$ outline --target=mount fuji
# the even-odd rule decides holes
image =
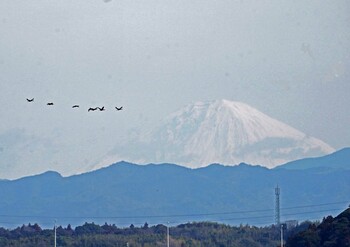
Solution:
[[[106,155],[102,162],[95,166],[94,169],[108,165],[118,160],[126,160],[138,163],[174,163],[193,168],[203,167],[213,163],[219,163],[227,165],[238,164],[242,162],[254,165],[260,165],[271,168],[290,161],[307,157],[320,156],[331,153],[335,151],[332,147],[320,140],[309,136],[296,129],[270,117],[247,104],[225,100],[217,100],[209,102],[198,102],[187,106],[172,114],[165,119],[154,129],[138,136],[134,139],[122,145],[118,145]]]

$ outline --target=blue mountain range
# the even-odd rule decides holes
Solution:
[[[89,222],[102,223],[107,222],[122,226],[135,225],[166,223],[173,224],[196,221],[216,221],[231,224],[247,224],[262,225],[273,224],[275,219],[275,197],[274,190],[277,185],[280,189],[281,220],[292,220],[320,219],[323,215],[340,213],[350,202],[350,169],[336,169],[323,166],[309,169],[283,169],[283,166],[275,169],[270,169],[259,166],[251,166],[243,163],[237,166],[226,166],[215,164],[202,168],[192,169],[172,164],[162,164],[136,165],[124,161],[92,172],[63,178],[59,173],[50,171],[42,174],[14,180],[0,180],[0,225],[11,228],[27,223],[38,223],[44,226],[52,226],[55,219],[61,225]],[[324,159],[337,159],[349,150],[345,149],[333,156],[321,157],[319,164],[326,164]]]

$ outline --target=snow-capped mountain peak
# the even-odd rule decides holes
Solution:
[[[184,165],[192,168],[205,166],[214,163],[230,165],[238,164],[242,162],[272,167],[289,161],[306,157],[328,154],[334,151],[332,147],[318,139],[309,136],[281,122],[270,117],[247,104],[225,100],[218,100],[209,102],[199,102],[189,105],[170,115],[154,130],[143,135],[137,141],[123,147],[118,147],[108,154],[108,161],[113,157],[135,162],[152,163],[170,162]]]

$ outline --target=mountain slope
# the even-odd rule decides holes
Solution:
[[[126,144],[120,145],[106,155],[105,160],[98,164],[95,168],[120,160],[127,160],[138,163],[147,163],[151,162],[158,163],[168,162],[180,164],[193,168],[205,166],[212,163],[233,164],[246,163],[271,167],[305,157],[325,155],[334,151],[332,147],[317,139],[309,136],[291,127],[260,112],[247,104],[225,100],[218,100],[206,103],[200,102],[186,106],[168,117],[155,129]]]
[[[306,169],[318,167],[326,167],[336,169],[350,169],[350,148],[345,148],[338,151],[328,155],[320,157],[302,159],[294,161],[292,161],[277,167],[275,168],[294,169]]]
[[[317,226],[313,225],[307,229],[294,235],[287,239],[286,247],[291,247],[308,246],[331,247],[335,247],[350,246],[350,207],[344,211],[334,218],[332,216],[324,217],[324,218],[321,224]]]
[[[342,202],[349,199],[350,183],[350,171],[324,170],[311,169],[306,171],[296,170],[275,169],[271,170],[263,167],[242,164],[233,167],[218,165],[211,165],[204,168],[192,169],[170,164],[141,166],[123,162],[96,171],[69,177],[61,177],[58,173],[50,172],[39,175],[11,181],[0,181],[0,222],[6,222],[16,225],[35,221],[41,225],[51,225],[55,218],[61,225],[74,224],[81,224],[86,221],[115,223],[119,225],[142,224],[146,221],[150,224],[163,223],[168,221],[179,223],[201,220],[207,220],[231,223],[270,224],[274,222],[274,189],[277,183],[281,189],[281,209],[283,220],[290,219],[308,219],[320,217],[326,212],[333,212],[349,203],[297,208],[292,207],[303,205],[317,205],[332,202]]]

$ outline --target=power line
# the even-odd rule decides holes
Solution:
[[[188,214],[181,214],[147,215],[141,215],[119,216],[68,216],[46,215],[8,215],[2,214],[0,217],[17,218],[48,218],[48,219],[52,218],[71,219],[81,219],[85,218],[94,219],[107,219],[105,218],[114,219],[126,219],[149,218],[168,218],[189,217],[212,216],[220,215],[243,214],[265,212],[273,211],[275,209],[260,209],[256,210],[248,210],[240,211],[220,212],[206,213]],[[287,210],[301,208],[317,207],[322,206],[330,205],[343,204],[348,203],[348,201],[344,201],[340,202],[334,202],[318,204],[307,205],[281,208],[281,210]],[[281,216],[294,215],[292,214],[284,214]],[[319,212],[317,211],[311,211],[314,212]]]
[[[242,217],[228,218],[210,219],[210,221],[217,221],[221,222],[230,221],[241,221],[241,223],[248,223],[245,221],[257,220],[259,221],[255,223],[260,225],[263,224],[273,224],[273,215],[263,215],[261,216]],[[311,214],[325,212],[332,212],[340,210],[343,210],[338,208],[336,209],[332,208],[334,209],[323,210],[313,211],[306,211],[304,212],[285,214],[281,216],[294,216],[304,214]],[[147,220],[148,223],[153,225],[160,224],[164,224],[168,223],[173,224],[183,224],[183,221],[180,221],[180,219],[176,221],[170,221],[165,219],[158,221],[154,221],[154,222]],[[123,225],[133,224],[137,225],[141,225],[145,223],[146,222],[140,222],[130,221],[127,223],[123,223]],[[0,222],[2,224],[12,224],[16,225],[16,223],[6,221],[8,222]],[[94,219],[94,217],[86,217],[85,219],[89,218],[90,219]],[[186,221],[189,222],[194,222],[196,221],[190,220]],[[111,217],[104,217],[106,220],[107,218],[111,219]],[[60,219],[64,219],[63,217],[59,217]],[[259,220],[264,220],[262,221]]]
[[[323,206],[329,205],[344,204],[350,202],[348,201],[342,201],[340,202],[336,202],[326,203],[318,204],[308,205],[298,206],[288,207],[282,208],[280,209],[286,210],[300,208],[314,207]]]
[[[272,215],[265,215],[263,216],[255,216],[249,217],[231,218],[227,218],[219,219],[220,221],[231,220],[242,220],[251,219],[268,218],[272,218]],[[316,213],[325,212],[330,212],[338,210],[342,210],[338,208],[336,209],[331,209],[325,210],[313,211],[297,213],[283,214],[281,215],[284,216],[292,216],[304,214]]]
[[[273,209],[261,209],[257,210],[250,210],[238,211],[220,212],[208,213],[186,214],[181,214],[159,215],[142,215],[120,216],[62,216],[59,218],[118,218],[122,219],[135,218],[150,218],[173,217],[184,217],[207,216],[221,215],[230,214],[234,214],[251,213],[264,212],[273,211]],[[348,201],[342,201],[340,202],[332,202],[328,203],[316,204],[297,206],[281,208],[284,210],[287,210],[300,208],[317,207],[329,205],[342,204],[348,203]],[[25,218],[29,217],[44,218],[51,218],[56,217],[58,216],[38,215],[6,215],[2,214],[4,215],[0,215],[0,217],[12,217],[17,218],[21,217]],[[311,211],[314,212],[323,212],[321,211]],[[283,214],[286,215],[294,215],[292,214]]]
[[[227,218],[223,218],[215,219],[218,221],[237,221],[252,220],[267,219],[271,219],[274,217],[271,215],[264,215],[260,216],[243,217]],[[281,216],[293,216],[305,214],[310,214],[328,212],[332,212],[340,210],[343,210],[338,208],[334,208],[332,209],[323,210],[313,211],[308,211],[296,213],[284,214]],[[173,224],[176,223],[182,223],[179,221],[166,221],[168,222]],[[0,222],[0,223],[5,224],[10,224],[14,222]],[[145,222],[140,222],[138,223],[132,222],[135,224],[142,224]],[[268,220],[270,221],[263,221],[265,222],[272,223],[272,220]],[[92,217],[86,217],[89,218],[94,218]],[[165,221],[163,222],[164,224],[165,222]],[[158,223],[160,222],[155,222]]]
[[[281,216],[292,216],[296,215],[309,214],[315,213],[326,212],[334,211],[339,210],[343,210],[341,209],[330,209],[326,210],[312,211],[304,212],[294,213],[288,214],[284,214]]]

